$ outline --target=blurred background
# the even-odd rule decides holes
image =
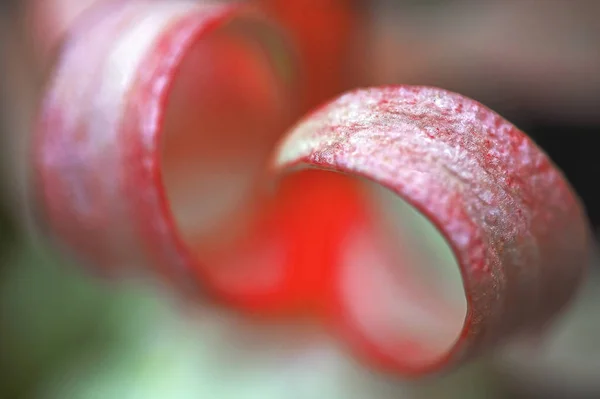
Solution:
[[[234,398],[409,398],[600,397],[600,319],[600,299],[595,268],[574,307],[536,351],[509,349],[501,356],[484,359],[448,376],[423,382],[402,382],[364,370],[333,344],[321,347],[299,344],[284,354],[271,348],[284,345],[253,330],[246,333],[227,313],[211,310],[183,311],[160,285],[150,281],[107,284],[82,271],[49,246],[26,233],[26,216],[18,206],[26,183],[20,171],[39,93],[49,69],[39,58],[34,37],[27,35],[33,1],[0,2],[0,252],[0,399],[35,398],[85,399],[90,398]],[[306,6],[305,18],[343,8],[351,17],[349,45],[342,48],[346,81],[314,95],[307,108],[351,87],[402,83],[438,86],[464,94],[489,106],[533,137],[563,171],[585,203],[593,228],[600,226],[600,192],[596,186],[600,170],[596,141],[600,126],[600,2],[592,0],[531,0],[509,1],[426,0],[298,1],[296,15]],[[316,64],[312,66],[323,82],[338,66]],[[296,0],[265,2],[276,9],[288,6]],[[331,35],[338,26],[321,27],[314,35]],[[309,21],[284,19],[292,30]],[[252,345],[239,349],[230,343],[251,339]],[[44,11],[50,13],[52,2],[46,0]],[[198,318],[210,319],[212,323],[197,323]],[[287,325],[289,337],[298,331]]]

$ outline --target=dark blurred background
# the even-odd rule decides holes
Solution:
[[[267,388],[268,374],[253,374],[254,364],[236,366],[235,374],[213,371],[227,366],[193,339],[189,332],[192,328],[158,290],[145,286],[107,287],[71,266],[52,249],[30,240],[24,232],[22,216],[15,204],[21,197],[13,193],[21,190],[17,151],[27,142],[28,130],[39,79],[27,61],[33,59],[23,47],[28,43],[22,34],[26,3],[5,1],[0,4],[0,157],[2,166],[0,200],[0,398],[209,398],[240,398],[279,398],[277,389]],[[361,83],[368,85],[400,83],[441,86],[479,100],[527,132],[550,156],[564,172],[584,202],[594,229],[600,226],[600,192],[596,186],[600,170],[597,142],[600,128],[600,2],[579,0],[468,1],[450,0],[379,0],[360,3],[361,37],[367,48],[356,64],[362,71]],[[540,379],[553,377],[551,369],[520,379],[503,372],[495,362],[484,362],[443,380],[416,387],[390,385],[367,387],[363,397],[425,397],[432,398],[545,397],[550,394],[540,387]],[[586,395],[600,377],[600,346],[593,339],[583,351],[589,357],[598,352],[597,374],[586,375]],[[600,302],[593,294],[586,303],[583,318],[597,318]],[[584,395],[565,383],[560,398]],[[347,376],[355,374],[333,366],[322,373]],[[238,390],[222,388],[230,377],[239,384]],[[568,360],[576,363],[581,355],[568,352]],[[319,396],[335,399],[344,393],[333,392]],[[597,391],[589,397],[600,397],[600,382]],[[305,384],[298,378],[289,381]]]

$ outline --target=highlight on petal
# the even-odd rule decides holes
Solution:
[[[430,282],[451,280],[443,269],[429,268],[425,261],[435,261],[430,249],[410,244],[406,235],[399,237],[396,245],[372,235],[373,228],[359,225],[346,231],[346,243],[338,248],[334,294],[336,300],[334,317],[341,331],[368,361],[410,375],[433,372],[466,360],[513,337],[539,332],[571,298],[579,285],[587,262],[589,236],[584,210],[566,180],[546,156],[527,136],[501,117],[473,100],[436,88],[401,86],[360,90],[346,94],[319,109],[301,121],[282,142],[276,153],[273,166],[276,173],[285,175],[306,167],[349,175],[378,184],[417,211],[411,217],[423,216],[444,238],[462,276],[463,300],[452,289],[446,292]],[[439,263],[449,268],[452,255]]]
[[[200,3],[187,1],[165,2],[135,0],[87,14],[68,35],[46,92],[33,144],[35,185],[42,219],[53,236],[88,262],[111,274],[136,266],[153,267],[170,279],[187,286],[194,268],[199,264],[203,249],[225,247],[236,233],[233,227],[245,228],[244,221],[256,202],[254,183],[268,152],[289,121],[295,107],[290,94],[294,76],[292,57],[278,30],[252,7],[239,4]],[[211,239],[197,248],[195,238],[206,238],[209,231]]]
[[[31,0],[26,2],[25,23],[28,36],[31,41],[30,45],[36,59],[37,66],[44,70],[51,66],[55,56],[69,30],[81,20],[83,15],[90,13],[94,9],[118,6],[126,1],[123,0]]]

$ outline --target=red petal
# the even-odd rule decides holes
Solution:
[[[393,266],[383,253],[376,259],[364,257],[351,263],[360,269],[340,261],[337,290],[339,317],[343,330],[369,359],[408,374],[430,372],[467,359],[516,334],[542,327],[565,305],[579,285],[587,260],[588,231],[582,206],[563,176],[540,149],[521,131],[481,104],[456,94],[434,88],[401,86],[351,92],[326,105],[302,121],[283,142],[277,153],[275,170],[306,165],[360,176],[387,187],[430,219],[452,247],[462,274],[468,305],[468,312],[461,330],[455,330],[452,339],[439,342],[437,338],[445,333],[440,311],[435,306],[436,293],[403,281],[392,281],[390,272],[411,266],[406,260]],[[419,316],[397,320],[397,314],[411,298]],[[373,256],[378,239],[369,240],[366,234],[358,242],[366,242],[363,254]],[[417,329],[419,322],[425,330]]]
[[[265,202],[265,206],[250,228],[248,234],[243,236],[232,246],[219,253],[209,262],[212,266],[202,278],[232,305],[237,308],[263,314],[275,314],[306,313],[324,315],[331,301],[330,297],[333,267],[337,262],[339,239],[344,237],[343,232],[358,219],[365,218],[367,208],[363,191],[355,181],[342,175],[312,171],[304,171],[284,180],[274,196]]]
[[[46,94],[34,143],[37,190],[44,215],[50,231],[87,260],[109,272],[126,269],[128,265],[153,267],[180,284],[189,285],[191,269],[197,267],[196,252],[186,240],[197,232],[185,230],[181,224],[189,218],[185,207],[190,195],[188,189],[202,180],[201,191],[192,198],[196,209],[209,209],[209,200],[230,201],[233,195],[242,199],[231,205],[230,213],[213,223],[228,226],[227,218],[249,213],[253,199],[255,174],[294,110],[289,94],[289,71],[274,71],[277,66],[265,60],[286,59],[287,51],[274,28],[251,8],[238,5],[200,4],[189,2],[162,3],[141,0],[104,8],[101,12],[87,15],[68,36]],[[227,183],[224,173],[244,182],[243,191],[232,194],[224,187],[205,180],[212,175]],[[183,178],[183,193],[177,193],[178,178]],[[217,236],[218,241],[227,242],[227,237]]]
[[[316,172],[290,177],[273,199],[267,200],[255,184],[263,158],[294,110],[288,82],[264,63],[246,55],[258,53],[239,37],[208,36],[234,19],[260,27],[265,22],[247,7],[135,1],[105,9],[105,14],[88,15],[67,40],[42,108],[35,146],[37,189],[49,228],[62,241],[95,264],[114,270],[131,265],[151,266],[176,283],[186,285],[200,275],[232,303],[259,311],[284,311],[310,304],[330,313],[364,356],[405,373],[425,373],[466,359],[518,333],[540,328],[569,300],[578,284],[586,261],[588,240],[584,211],[561,174],[524,134],[479,103],[438,89],[402,87],[361,91],[349,94],[320,109],[296,127],[277,152],[277,170],[304,164],[367,178],[389,188],[429,218],[453,247],[463,277],[469,311],[463,325],[447,340],[445,328],[462,321],[416,278],[409,254],[397,265],[368,213],[359,187],[347,177]],[[201,228],[186,210],[189,197],[195,210],[204,211]],[[199,174],[202,191],[191,198],[187,190]],[[394,319],[414,304],[418,317]],[[247,187],[227,179],[224,173],[243,180]],[[234,194],[224,191],[227,187],[242,188]],[[398,269],[403,272],[398,282],[392,279]],[[216,176],[216,185],[205,180]]]
[[[330,259],[325,256],[325,244],[338,202],[348,202],[356,184],[311,174],[289,183],[271,199],[259,192],[256,181],[272,147],[295,108],[288,95],[294,70],[280,70],[294,65],[265,63],[264,51],[275,51],[278,61],[286,61],[286,48],[277,43],[277,33],[250,9],[237,6],[204,6],[187,3],[162,4],[140,1],[118,5],[87,17],[69,37],[48,90],[35,143],[38,190],[49,230],[85,259],[107,273],[119,275],[130,265],[156,268],[164,276],[185,287],[198,282],[231,305],[257,312],[288,312],[312,306],[316,303]],[[318,235],[303,226],[304,221],[317,228]],[[310,216],[297,209],[310,209]]]

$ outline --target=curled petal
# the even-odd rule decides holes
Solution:
[[[198,253],[230,238],[217,234],[218,241],[194,248],[191,238],[228,225],[231,217],[241,225],[254,196],[253,183],[266,156],[291,114],[289,54],[276,29],[251,7],[241,5],[187,2],[113,1],[95,13],[87,13],[68,35],[46,92],[33,145],[37,196],[45,223],[55,237],[109,275],[128,266],[150,265],[170,279],[187,284]],[[190,204],[205,212],[201,215],[189,214]],[[187,227],[199,225],[203,229],[199,232]]]
[[[63,243],[108,274],[127,269],[128,265],[147,265],[183,287],[198,276],[229,301],[256,309],[293,307],[312,302],[327,312],[364,354],[405,373],[424,373],[464,360],[512,336],[541,329],[569,299],[578,285],[586,262],[588,237],[583,209],[562,175],[528,138],[505,120],[472,100],[437,89],[402,87],[366,90],[350,93],[316,111],[294,129],[277,150],[274,165],[278,173],[303,165],[365,178],[386,187],[427,217],[447,241],[460,268],[467,304],[464,314],[419,275],[421,260],[408,245],[398,258],[366,208],[360,185],[346,176],[317,171],[291,176],[272,198],[258,187],[265,160],[296,107],[291,95],[290,57],[274,29],[249,6],[177,2],[163,3],[140,0],[123,3],[116,1],[83,16],[68,34],[44,99],[34,142],[35,175],[38,198],[48,229]]]
[[[408,374],[431,372],[465,360],[515,335],[539,331],[569,300],[580,283],[588,256],[588,230],[583,207],[565,179],[548,158],[527,136],[501,117],[478,103],[457,94],[434,88],[401,86],[354,91],[335,100],[301,121],[283,141],[276,154],[274,168],[279,173],[305,166],[350,174],[378,183],[397,195],[429,219],[447,241],[460,268],[467,304],[466,315],[449,307],[436,290],[407,278],[423,267],[411,263],[411,256],[399,262],[378,252],[377,241],[364,234],[345,248],[341,248],[335,288],[338,302],[338,319],[347,334],[369,358]]]

